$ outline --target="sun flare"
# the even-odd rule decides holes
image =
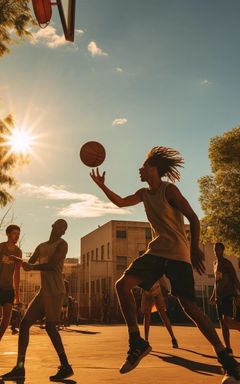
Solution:
[[[11,152],[18,154],[22,154],[26,155],[30,153],[32,148],[33,142],[33,138],[28,131],[21,129],[14,129],[11,134],[11,135],[8,139],[8,144],[11,149]]]

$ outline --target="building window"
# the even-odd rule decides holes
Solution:
[[[86,286],[86,293],[89,293],[89,283],[87,281]]]
[[[106,292],[106,279],[104,278],[102,279],[101,280],[101,292],[104,293]]]
[[[116,237],[119,238],[126,238],[127,236],[127,231],[125,230],[117,230],[116,233]]]
[[[117,256],[116,259],[116,269],[118,270],[122,270],[126,269],[127,265],[127,256]]]
[[[98,248],[96,248],[96,261],[98,261]]]
[[[101,248],[101,260],[104,260],[104,245],[102,245]]]
[[[95,294],[95,282],[93,281],[91,281],[91,293],[94,294]]]
[[[85,265],[85,254],[83,254],[82,257],[82,264]]]
[[[96,280],[96,293],[100,293],[100,281],[98,280]]]
[[[87,252],[87,267],[89,264],[89,252]]]
[[[108,241],[107,246],[107,259],[110,259],[110,244]]]
[[[152,233],[151,228],[145,228],[145,239],[147,240],[151,240],[152,238]]]
[[[94,259],[94,250],[92,250],[91,253],[91,261],[95,260]]]

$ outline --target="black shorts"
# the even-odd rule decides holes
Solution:
[[[235,297],[231,295],[220,299],[217,299],[217,305],[216,303],[217,312],[219,320],[224,316],[222,315],[230,316],[228,317],[235,318],[236,316],[236,310],[235,301]]]
[[[134,260],[126,270],[124,275],[133,275],[142,278],[142,282],[138,285],[145,290],[149,291],[155,282],[165,274],[170,281],[171,287],[171,292],[174,296],[186,298],[192,301],[196,301],[195,292],[193,272],[191,264],[181,261],[168,259],[158,256],[149,254],[145,254]]]
[[[5,290],[5,289],[0,288],[0,304],[1,306],[7,304],[13,304],[15,295],[14,293],[14,289]]]

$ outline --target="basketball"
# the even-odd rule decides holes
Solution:
[[[101,165],[105,159],[106,153],[104,148],[103,145],[98,142],[94,141],[89,141],[82,146],[80,150],[80,158],[81,160],[86,166],[91,167],[97,167]]]
[[[222,384],[236,384],[240,382],[240,381],[237,381],[234,377],[226,375],[223,377],[223,379],[221,383]]]

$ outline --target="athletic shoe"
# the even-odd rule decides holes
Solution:
[[[223,351],[218,354],[218,361],[221,363],[225,374],[228,376],[234,377],[236,380],[240,380],[240,366],[238,362],[231,356],[228,354],[226,349],[223,350]]]
[[[21,379],[25,378],[25,368],[22,368],[14,367],[11,371],[5,374],[1,375],[1,379],[6,380],[12,380]]]
[[[175,337],[174,339],[173,337],[172,342],[172,347],[174,348],[178,348],[178,343]]]
[[[58,372],[54,375],[49,377],[50,380],[52,381],[56,381],[67,378],[73,375],[74,373],[72,369],[71,365],[62,365],[58,367]]]
[[[152,348],[147,341],[146,341],[140,337],[133,343],[130,343],[130,348],[127,354],[127,356],[126,360],[120,368],[120,373],[124,374],[130,371],[136,367],[139,363],[143,357],[144,357],[151,352]]]

